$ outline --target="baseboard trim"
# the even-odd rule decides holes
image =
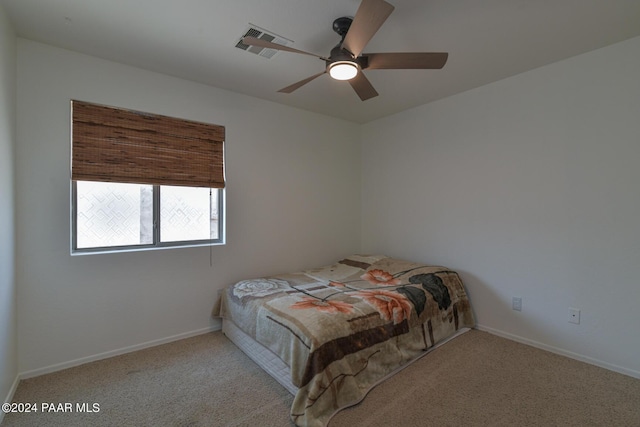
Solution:
[[[593,365],[639,379],[640,379],[640,372],[596,359],[576,353],[560,348],[552,346],[536,341],[489,327],[477,324],[476,329],[498,336],[528,345],[573,359]]]
[[[3,402],[4,403],[10,403],[12,402],[19,383],[21,379],[21,378],[20,374],[17,374],[15,379],[8,393],[8,394]],[[5,415],[4,411],[0,411],[0,424],[2,424]]]
[[[52,365],[45,367],[27,371],[18,374],[20,379],[26,379],[54,372],[92,362],[124,354],[164,344],[220,330],[222,325],[219,323],[208,327],[171,336],[150,341],[98,354],[73,360]]]

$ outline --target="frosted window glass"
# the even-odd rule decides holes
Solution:
[[[201,188],[170,186],[160,186],[160,242],[190,241],[218,239],[218,191],[212,191],[207,188]]]
[[[84,248],[123,246],[153,244],[153,186],[149,185],[129,184],[102,182],[77,181],[77,248]]]

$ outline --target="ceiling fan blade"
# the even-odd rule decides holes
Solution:
[[[370,82],[360,70],[356,76],[348,81],[362,101],[378,96],[378,94]]]
[[[278,92],[285,93],[290,93],[320,76],[326,73],[326,71],[323,71],[323,72],[316,74],[298,82],[286,87],[279,90]]]
[[[302,54],[312,56],[319,58],[323,60],[327,60],[327,58],[311,53],[303,51],[286,46],[253,37],[247,36],[242,39],[242,43],[250,46],[254,46],[284,51]]]
[[[412,53],[403,53],[398,52],[394,53],[372,53],[362,54],[369,60],[366,69],[441,69],[447,61],[448,57],[448,53],[444,52]]]
[[[346,49],[354,55],[354,57],[358,57],[366,45],[386,20],[395,7],[383,0],[362,0],[343,42],[342,47]]]

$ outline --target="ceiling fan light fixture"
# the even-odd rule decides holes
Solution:
[[[349,61],[337,61],[329,64],[329,73],[331,77],[337,80],[349,80],[353,78],[357,75],[359,67],[355,62]]]

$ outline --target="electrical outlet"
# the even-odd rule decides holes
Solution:
[[[522,309],[522,298],[518,297],[513,297],[512,300],[512,309],[516,311],[521,311]]]
[[[569,307],[568,312],[568,322],[570,323],[579,324],[580,322],[580,310],[578,309]]]

